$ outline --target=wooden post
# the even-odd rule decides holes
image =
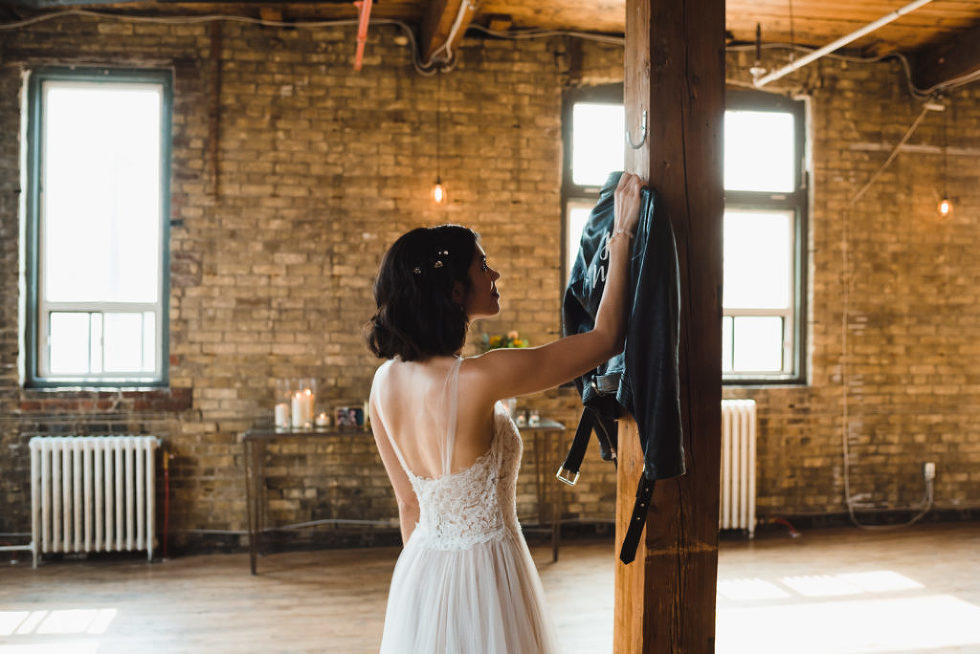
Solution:
[[[724,0],[626,0],[625,120],[634,144],[641,139],[643,110],[647,112],[646,140],[637,150],[627,146],[627,169],[640,175],[659,191],[672,222],[678,248],[681,288],[680,387],[687,475],[657,483],[636,559],[627,566],[616,560],[615,654],[679,653],[698,654],[714,652],[719,492],[722,241],[725,6]],[[643,465],[635,424],[631,418],[620,424],[618,459],[617,538],[621,542],[630,516],[636,487]]]

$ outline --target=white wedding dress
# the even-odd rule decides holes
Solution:
[[[516,516],[516,482],[523,447],[519,432],[501,402],[495,405],[494,434],[490,448],[467,468],[450,474],[456,426],[458,375],[462,358],[452,364],[447,386],[448,429],[441,453],[443,472],[438,478],[423,478],[410,471],[393,437],[389,440],[416,493],[420,508],[419,521],[396,562],[390,588],[380,654],[546,654],[558,651],[557,639],[545,610],[542,586]]]

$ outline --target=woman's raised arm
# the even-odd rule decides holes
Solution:
[[[469,361],[467,367],[473,374],[470,378],[480,385],[481,395],[491,400],[542,391],[573,379],[622,351],[624,344],[628,306],[627,292],[632,240],[639,217],[642,182],[638,176],[623,172],[615,192],[614,232],[607,243],[609,259],[606,281],[593,329],[589,332],[569,336],[535,348],[493,350]]]

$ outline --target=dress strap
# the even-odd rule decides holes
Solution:
[[[391,434],[389,430],[389,425],[385,419],[381,404],[380,402],[374,402],[375,409],[387,435],[387,439],[395,453],[398,460],[406,474],[410,476],[414,476],[407,466],[401,451]],[[380,368],[387,368],[394,362],[391,358],[383,364]]]
[[[461,365],[463,359],[461,357],[456,359],[451,369],[446,383],[449,402],[448,403],[448,422],[445,447],[443,449],[443,474],[447,475],[451,474],[451,467],[456,433],[458,413],[458,378]]]

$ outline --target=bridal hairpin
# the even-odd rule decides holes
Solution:
[[[448,257],[449,251],[444,249],[438,251],[436,254],[437,257],[433,263],[432,268],[437,269],[443,268],[445,265],[444,259]],[[412,269],[413,274],[422,275],[422,266],[417,266]]]

